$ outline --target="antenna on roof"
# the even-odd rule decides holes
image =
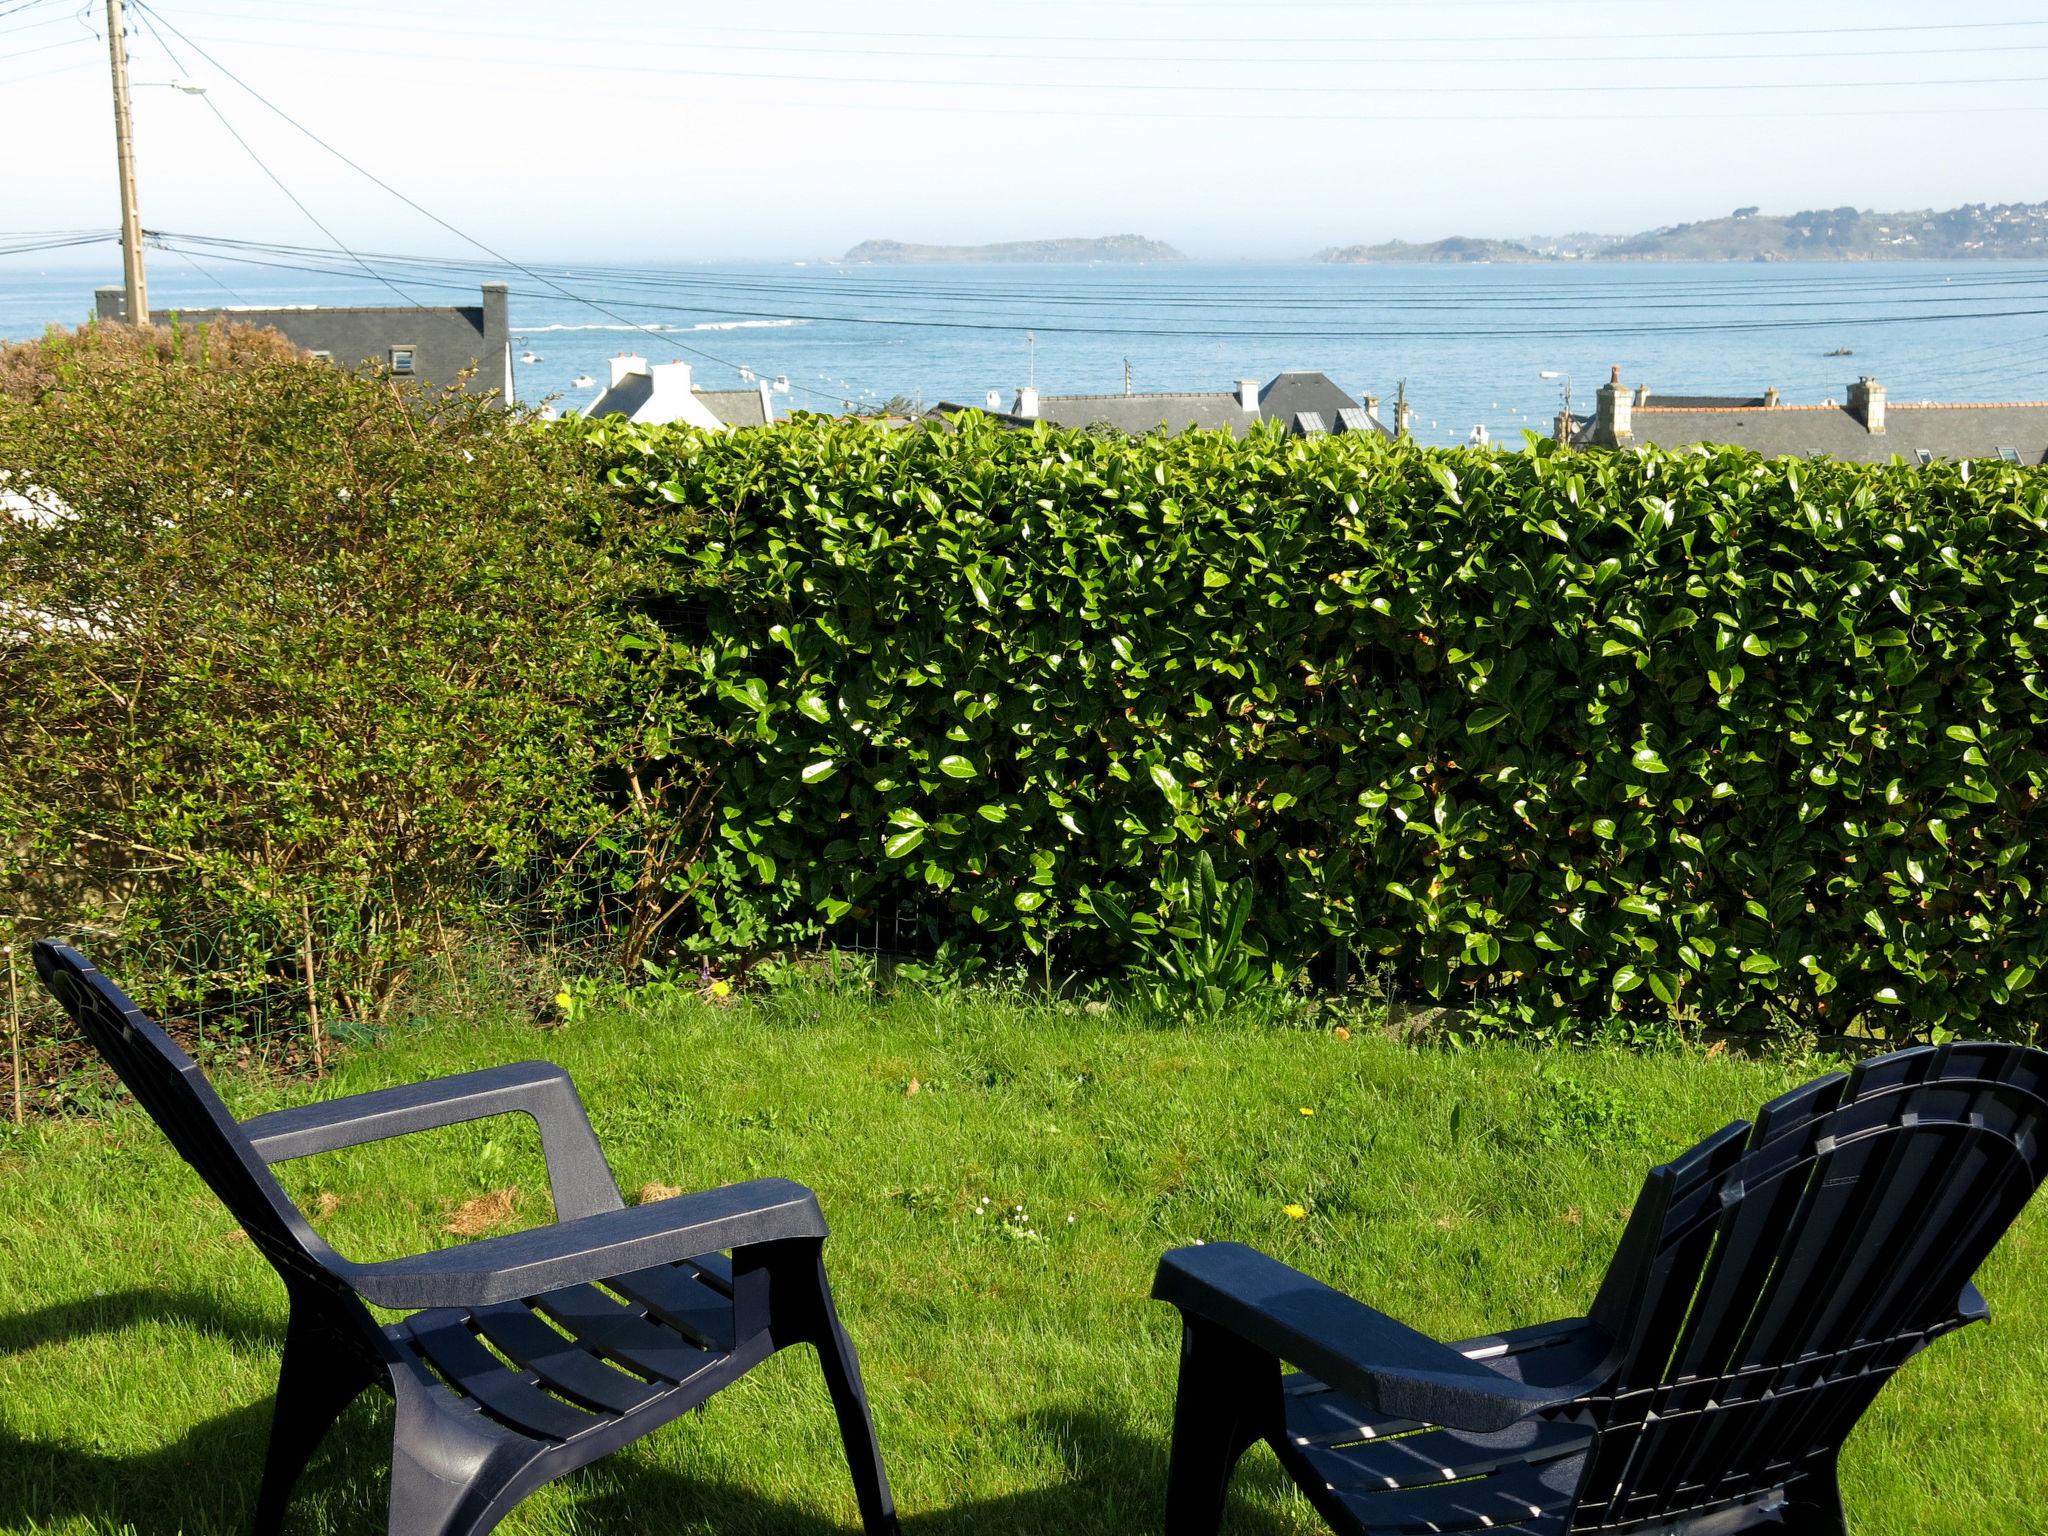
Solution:
[[[1027,348],[1028,356],[1027,379],[1027,387],[1035,388],[1035,364],[1036,342],[1035,332],[1027,332]]]

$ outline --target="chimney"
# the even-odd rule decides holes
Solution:
[[[1397,401],[1396,410],[1395,431],[1398,436],[1408,435],[1412,424],[1414,411],[1404,396]]]
[[[1621,447],[1633,444],[1632,413],[1632,394],[1621,382],[1619,366],[1613,365],[1608,383],[1600,387],[1597,393],[1597,411],[1594,441],[1601,446]]]
[[[1037,419],[1039,415],[1039,393],[1034,386],[1027,385],[1018,392],[1013,412],[1017,416],[1029,419]]]
[[[126,305],[125,288],[121,286],[103,286],[95,289],[96,319],[117,322],[124,320],[126,315]]]
[[[1763,396],[1763,404],[1766,409],[1773,408],[1779,404],[1780,396],[1774,385],[1766,389]]]
[[[1860,419],[1870,435],[1884,435],[1886,431],[1887,390],[1875,377],[1866,375],[1849,386],[1847,400],[1850,413]]]
[[[1648,386],[1644,384],[1640,384],[1635,387],[1633,403],[1633,408],[1638,409],[1648,406],[1650,394]]]
[[[664,402],[689,396],[692,392],[692,369],[690,364],[682,361],[672,361],[653,365],[646,369],[651,381],[650,400]]]
[[[1374,395],[1363,396],[1362,405],[1369,418],[1377,422],[1379,417],[1380,398]]]
[[[1556,442],[1568,446],[1574,442],[1577,430],[1577,422],[1571,414],[1560,409],[1553,423],[1553,437]]]
[[[987,411],[993,414],[1000,414],[1002,410],[1001,397],[998,390],[991,389],[986,392],[985,402]]]
[[[1260,410],[1259,387],[1257,380],[1240,379],[1237,386],[1238,400],[1241,409],[1249,413],[1256,413]]]
[[[773,425],[777,418],[771,383],[763,378],[756,381],[760,401],[763,423]]]
[[[638,355],[622,352],[610,360],[610,387],[616,387],[629,376],[648,372],[648,365],[645,358]]]

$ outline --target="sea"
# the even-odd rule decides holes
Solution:
[[[1404,393],[1423,442],[1520,444],[1523,431],[1547,432],[1565,398],[1583,416],[1612,368],[1656,394],[1756,394],[1773,385],[1788,403],[1838,402],[1858,375],[1879,377],[1895,402],[2048,400],[2048,264],[2003,261],[1732,264],[1567,262],[1532,265],[1337,265],[1313,263],[1193,262],[1153,265],[850,265],[838,263],[562,263],[509,270],[455,260],[352,274],[152,252],[150,282],[155,307],[475,303],[481,280],[510,284],[519,398],[566,411],[590,403],[615,353],[691,362],[700,388],[735,388],[754,378],[782,381],[781,408],[832,412],[1011,399],[1028,382],[1048,394],[1223,390],[1287,370],[1321,370],[1355,396],[1379,396],[1384,415]],[[64,266],[0,260],[0,340],[85,319],[97,285],[119,283],[118,261],[86,265],[69,252]]]

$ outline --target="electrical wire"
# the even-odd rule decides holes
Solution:
[[[331,244],[370,277],[387,287],[408,305],[419,307],[419,301],[348,248],[332,231],[258,154],[245,137],[236,129],[210,94],[202,94],[200,99],[220,124],[264,174],[307,220],[324,234]],[[153,39],[165,52],[181,73],[189,73],[182,60],[157,32],[146,9],[138,5],[134,12]]]
[[[524,267],[435,214],[343,153],[262,95],[153,8],[134,0],[135,8],[149,14],[237,86],[335,158],[440,227],[489,256],[553,290],[555,295],[584,305],[629,328],[661,334],[620,315],[598,303]],[[746,367],[699,348],[687,346],[664,334],[667,344],[742,374]],[[804,387],[806,392],[825,398],[837,398]]]
[[[2048,317],[2048,303],[2040,307],[1903,315],[1861,316],[1848,323],[1841,316],[1674,324],[1552,325],[1509,327],[1375,327],[1367,329],[1276,329],[1177,327],[1122,324],[1080,325],[978,320],[780,313],[760,318],[797,318],[819,323],[906,329],[1015,333],[1028,328],[1044,334],[1104,337],[1241,340],[1393,341],[1411,339],[1552,339],[1729,334],[1840,328],[1849,323],[1859,327],[1893,326]],[[527,298],[565,298],[594,309],[630,329],[648,332],[685,351],[697,350],[674,341],[672,333],[629,320],[586,295],[557,291],[511,290],[515,296]],[[336,275],[334,267],[213,253],[213,259],[269,268]],[[707,312],[702,305],[677,305],[634,299],[634,308],[655,312],[701,315]],[[466,288],[466,282],[414,277],[421,287]],[[739,366],[713,357],[726,366]]]

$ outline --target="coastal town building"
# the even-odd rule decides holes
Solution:
[[[622,353],[611,359],[608,385],[580,414],[586,417],[623,416],[636,424],[659,425],[679,422],[711,430],[774,424],[776,417],[771,384],[766,379],[747,389],[708,391],[695,388],[690,364],[679,361],[651,364],[641,355]]]
[[[1660,395],[1645,385],[1624,386],[1618,366],[1598,392],[1595,415],[1583,418],[1560,415],[1553,434],[1582,446],[1675,448],[1705,443],[1746,447],[1769,457],[1825,457],[1856,462],[1994,459],[2031,465],[2048,464],[2048,402],[1964,403],[1895,400],[1881,381],[1866,375],[1847,386],[1843,401],[1789,405],[1772,388],[1750,396]]]
[[[980,410],[1004,425],[1023,428],[1042,422],[1069,428],[1105,427],[1140,436],[1157,431],[1224,430],[1240,436],[1258,423],[1277,420],[1296,436],[1366,432],[1394,438],[1401,428],[1381,421],[1378,397],[1353,398],[1321,372],[1289,371],[1261,386],[1256,380],[1241,380],[1230,390],[1075,395],[1043,394],[1030,385],[1018,391],[1006,411],[999,392],[991,390],[980,408],[942,401],[930,414],[942,420],[967,409]]]
[[[225,322],[275,329],[303,351],[348,367],[375,364],[434,388],[462,383],[471,393],[495,393],[509,405],[516,398],[506,284],[485,283],[478,306],[342,307],[317,306],[229,307],[169,310],[152,308],[150,318],[157,325],[196,325]],[[96,289],[96,315],[103,321],[127,321],[125,290],[115,285]]]

